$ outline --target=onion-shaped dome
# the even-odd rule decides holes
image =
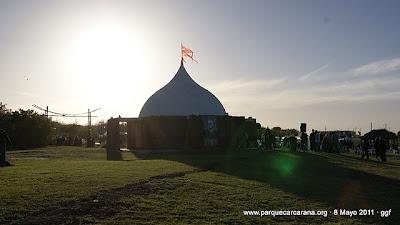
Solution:
[[[139,117],[158,116],[178,116],[201,115],[225,115],[225,109],[219,100],[210,92],[195,82],[186,71],[182,62],[180,67],[173,79],[166,85],[151,96],[144,104],[140,112]]]

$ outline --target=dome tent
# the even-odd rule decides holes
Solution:
[[[142,108],[138,118],[112,118],[107,121],[107,152],[120,149],[121,145],[120,131],[119,126],[121,122],[126,122],[126,145],[128,149],[166,149],[170,150],[179,149],[188,149],[219,148],[223,149],[231,146],[232,140],[239,129],[245,129],[249,136],[248,143],[255,143],[257,130],[260,125],[252,118],[247,119],[243,116],[229,116],[220,101],[210,92],[195,82],[186,71],[182,62],[180,67],[171,81],[152,95],[145,103]]]
[[[225,109],[219,100],[210,92],[195,82],[190,76],[185,69],[182,60],[180,67],[173,79],[162,88],[153,94],[145,103],[140,111],[139,118],[154,116],[178,116],[201,115],[213,115],[217,116],[222,115],[226,115]]]

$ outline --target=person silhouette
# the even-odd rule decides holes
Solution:
[[[11,141],[6,131],[2,129],[0,129],[0,167],[4,167],[8,165],[8,163],[6,161],[6,151],[7,145],[11,145]]]
[[[362,158],[367,157],[365,158],[369,159],[369,151],[370,145],[368,139],[364,138],[363,142],[362,143],[362,149],[363,153],[361,157]]]
[[[386,152],[387,146],[386,142],[384,138],[380,138],[379,141],[378,145],[379,151],[379,156],[382,162],[386,162],[387,158],[386,160]]]
[[[315,151],[320,151],[321,139],[320,132],[317,130],[315,130],[314,138],[315,142]]]
[[[309,136],[310,148],[311,151],[316,151],[315,136],[316,133],[315,132],[313,128],[312,131]]]

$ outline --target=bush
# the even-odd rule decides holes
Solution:
[[[0,129],[4,129],[9,135],[13,143],[12,145],[13,149],[25,149],[29,148],[42,147],[48,145],[49,141],[49,137],[51,130],[51,120],[48,118],[38,114],[32,110],[24,110],[20,109],[17,111],[12,111],[7,109],[4,104],[0,103]]]

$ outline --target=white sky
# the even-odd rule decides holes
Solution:
[[[137,117],[142,106],[149,96],[171,80],[179,66],[181,42],[194,50],[199,64],[187,63],[186,67],[193,79],[216,95],[220,100],[229,114],[255,117],[264,126],[278,126],[298,129],[300,122],[307,122],[310,129],[360,129],[364,133],[369,130],[371,121],[376,129],[386,126],[396,132],[400,129],[400,76],[400,44],[398,3],[389,1],[384,4],[372,1],[331,2],[323,5],[318,1],[149,1],[0,1],[0,100],[13,109],[21,108],[28,109],[34,104],[44,107],[48,105],[51,110],[68,113],[75,113],[101,107],[97,118],[105,120],[112,116]],[[86,118],[76,122],[86,123]],[[64,122],[75,122],[70,119]]]

